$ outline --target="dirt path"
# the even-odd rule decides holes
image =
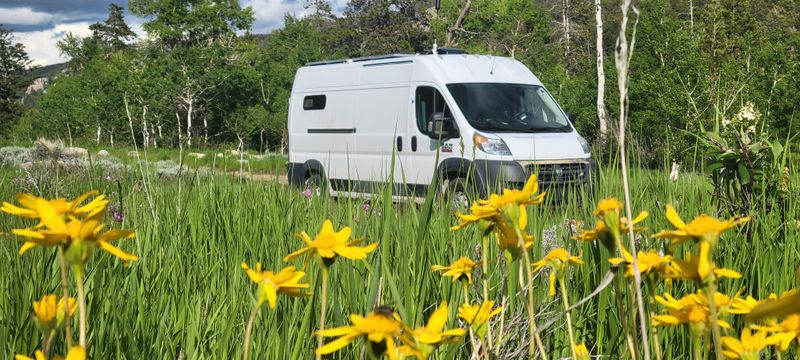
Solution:
[[[280,175],[272,174],[253,174],[245,173],[244,177],[251,180],[266,181],[276,181],[280,184],[284,185],[288,185],[288,177],[284,174],[278,174]],[[227,172],[228,175],[235,178],[239,176],[239,172]]]

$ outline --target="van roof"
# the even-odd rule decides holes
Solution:
[[[364,85],[366,80],[371,84],[383,83],[382,79],[393,82],[399,81],[401,75],[397,72],[409,71],[405,81],[422,81],[435,82],[444,85],[454,83],[510,83],[542,85],[538,78],[523,64],[512,58],[489,55],[477,55],[455,52],[449,52],[444,54],[392,54],[360,58],[324,61],[309,63],[298,70],[294,85],[295,90],[353,86]],[[378,74],[392,74],[390,77]]]

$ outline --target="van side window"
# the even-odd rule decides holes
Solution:
[[[428,134],[427,125],[432,118],[434,113],[444,113],[445,118],[453,119],[453,116],[443,97],[435,87],[421,86],[416,89],[415,97],[416,113],[416,121],[419,131],[426,135]]]
[[[303,110],[321,110],[325,108],[326,102],[326,95],[314,95],[312,96],[306,96],[303,101]]]

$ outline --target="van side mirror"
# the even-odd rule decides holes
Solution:
[[[433,138],[449,139],[452,135],[452,119],[445,117],[444,113],[436,112],[431,115],[431,120],[429,120],[427,125],[428,135]]]

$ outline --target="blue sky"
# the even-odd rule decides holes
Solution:
[[[107,16],[108,5],[113,2],[127,7],[127,1],[91,0],[1,0],[0,5],[0,22],[4,28],[15,30],[15,40],[24,44],[29,55],[36,65],[46,65],[67,61],[58,52],[55,44],[69,32],[85,38],[91,34],[88,28],[90,24],[104,20]],[[242,6],[252,6],[255,14],[255,22],[253,26],[253,33],[267,33],[282,26],[282,21],[285,14],[293,14],[301,17],[305,15],[304,0],[239,0]],[[126,13],[126,21],[139,36],[146,36],[142,29],[142,25],[146,20]],[[329,0],[335,9],[343,9],[348,0]]]

